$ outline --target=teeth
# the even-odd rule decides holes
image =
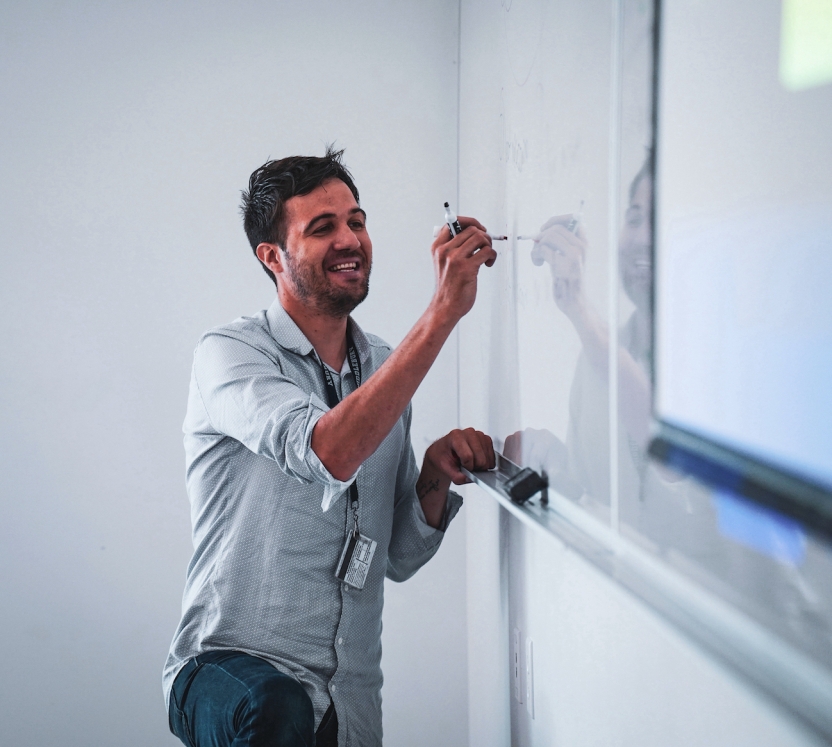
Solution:
[[[350,262],[348,263],[342,263],[334,266],[330,268],[331,271],[354,270],[358,267],[358,262]]]

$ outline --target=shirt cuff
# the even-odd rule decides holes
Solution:
[[[311,433],[318,420],[325,414],[325,410],[319,408],[317,413],[310,420],[308,428],[309,436],[309,444],[306,455],[306,461],[309,468],[317,474],[324,486],[324,492],[320,508],[325,512],[347,491],[356,478],[361,468],[361,464],[354,474],[345,481],[339,480],[332,475],[320,460],[311,446]],[[314,393],[310,399],[310,406],[317,405]]]
[[[445,509],[443,516],[438,527],[434,528],[427,523],[420,501],[417,499],[414,503],[414,511],[417,519],[416,524],[423,539],[427,539],[438,532],[444,533],[451,521],[457,514],[463,502],[462,496],[450,489],[447,494]]]

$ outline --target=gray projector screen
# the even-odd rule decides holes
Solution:
[[[832,528],[832,3],[762,0],[669,0],[661,4],[657,102],[655,347],[655,412],[661,432],[651,452],[713,480],[773,504],[826,529]]]

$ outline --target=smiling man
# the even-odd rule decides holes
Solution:
[[[357,190],[338,153],[328,148],[325,157],[292,157],[266,163],[252,174],[243,202],[244,227],[254,252],[277,287],[277,298],[269,309],[207,332],[196,347],[185,423],[186,479],[192,514],[194,554],[189,564],[181,618],[164,671],[171,730],[188,746],[243,745],[276,747],[326,745],[371,747],[381,744],[381,622],[384,577],[405,581],[433,556],[462,501],[449,487],[466,481],[460,468],[485,469],[495,465],[491,439],[474,429],[453,431],[430,446],[419,471],[410,441],[411,399],[457,322],[474,305],[479,267],[496,259],[489,237],[477,220],[459,218],[464,230],[453,239],[446,227],[431,248],[438,283],[428,308],[395,351],[380,339],[361,330],[348,314],[368,295],[373,250]]]

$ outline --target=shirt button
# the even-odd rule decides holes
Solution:
[[[330,688],[332,692],[335,692],[336,690],[336,686],[335,684],[331,684]]]
[[[341,637],[339,637],[338,642],[339,645],[343,644],[343,638]]]

